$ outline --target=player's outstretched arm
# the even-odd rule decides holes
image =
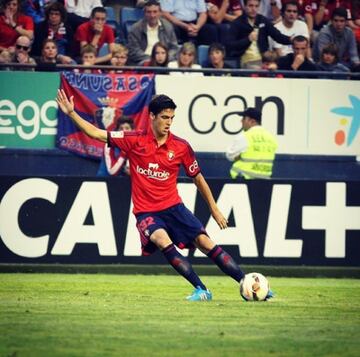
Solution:
[[[106,142],[107,140],[107,131],[98,128],[85,120],[76,113],[74,109],[74,101],[72,96],[68,99],[63,89],[58,90],[58,94],[56,100],[60,108],[65,114],[69,116],[78,128],[90,137],[101,141]]]
[[[201,173],[199,173],[193,180],[197,188],[208,205],[211,213],[213,217],[221,229],[223,229],[227,228],[227,224],[228,222],[227,220],[220,211],[217,206],[209,186]]]

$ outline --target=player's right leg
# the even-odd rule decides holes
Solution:
[[[203,283],[193,269],[188,259],[178,252],[165,229],[161,228],[154,231],[150,236],[150,241],[158,247],[164,255],[167,260],[172,267],[181,275],[193,285],[195,289],[193,293],[187,299],[191,301],[211,300],[212,296],[210,292]]]

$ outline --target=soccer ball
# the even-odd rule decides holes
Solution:
[[[253,272],[245,275],[243,279],[240,282],[240,293],[243,298],[247,301],[264,301],[266,298],[270,289],[269,283],[267,279],[260,273]]]

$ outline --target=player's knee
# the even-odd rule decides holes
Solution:
[[[172,242],[169,237],[167,233],[164,229],[159,229],[152,233],[150,237],[151,242],[152,242],[161,250],[165,248],[171,244]]]

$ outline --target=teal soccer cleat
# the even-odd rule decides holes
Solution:
[[[265,299],[266,300],[270,299],[275,297],[275,295],[273,291],[269,289],[268,293]]]
[[[191,301],[208,301],[212,300],[212,294],[208,289],[206,290],[202,289],[198,286],[193,292],[190,296],[186,297],[186,300]]]

